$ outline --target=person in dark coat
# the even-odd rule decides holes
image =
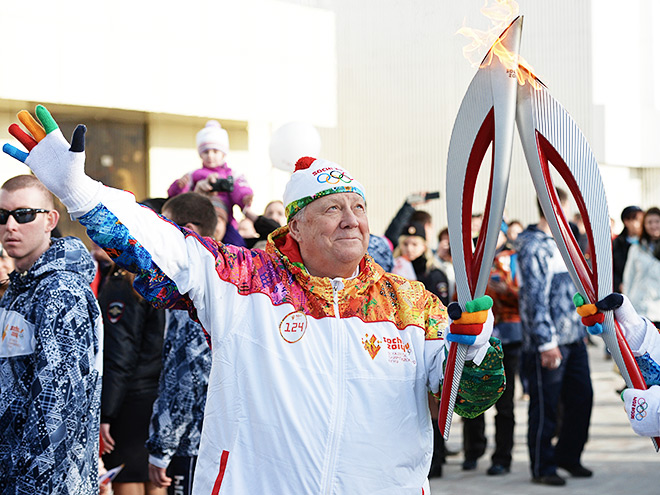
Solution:
[[[108,470],[123,464],[123,468],[112,483],[115,495],[142,493],[148,495],[165,495],[165,489],[157,487],[149,479],[148,452],[145,446],[153,404],[158,394],[158,384],[162,365],[161,356],[163,344],[165,313],[163,309],[155,309],[133,289],[134,275],[113,264],[101,286],[98,298],[102,313],[105,328],[104,351],[104,374],[101,401],[101,434],[103,442],[103,461]],[[162,201],[145,200],[142,204],[158,211],[162,205]]]

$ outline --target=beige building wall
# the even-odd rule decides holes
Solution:
[[[490,23],[478,12],[484,3],[480,0],[469,0],[458,3],[440,3],[421,0],[339,0],[333,2],[337,27],[338,94],[338,126],[323,132],[325,148],[332,158],[343,164],[360,177],[368,192],[371,225],[373,233],[383,233],[391,216],[397,211],[407,194],[421,190],[444,190],[448,147],[455,116],[467,88],[476,70],[461,55],[467,39],[455,33],[465,19],[473,28],[486,29]],[[557,1],[551,3],[520,0],[520,11],[524,16],[521,52],[554,95],[571,113],[588,137],[592,130],[591,116],[590,13],[589,2]],[[507,216],[529,222],[536,220],[535,193],[516,137],[507,207]],[[445,226],[447,213],[444,198],[426,205],[438,228]],[[477,198],[485,197],[485,186],[478,188]],[[475,211],[484,209],[475,199]]]
[[[185,118],[168,115],[149,115],[149,159],[150,165],[149,182],[152,195],[166,196],[166,192],[171,183],[186,173],[201,166],[201,160],[195,148],[196,133],[205,125],[206,119]],[[236,174],[243,174],[255,191],[254,209],[258,212],[262,211],[267,203],[276,199],[280,199],[289,174],[283,171],[275,169],[270,165],[268,150],[272,125],[257,121],[246,122],[234,121],[220,121],[224,128],[228,130],[230,145],[230,152],[227,158],[229,165]],[[234,215],[241,218],[238,210]]]

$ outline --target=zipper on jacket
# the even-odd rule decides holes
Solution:
[[[338,452],[339,441],[343,428],[346,392],[345,373],[345,357],[347,342],[347,336],[342,327],[339,305],[339,292],[345,287],[342,279],[333,279],[331,283],[333,291],[333,305],[335,317],[332,322],[332,349],[334,358],[333,375],[334,373],[336,395],[331,414],[328,447],[324,461],[321,486],[323,494],[330,495],[332,491],[332,486]]]

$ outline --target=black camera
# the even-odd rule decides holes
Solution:
[[[234,180],[233,176],[230,176],[226,178],[218,178],[215,182],[211,184],[211,190],[219,192],[232,192],[234,188]]]

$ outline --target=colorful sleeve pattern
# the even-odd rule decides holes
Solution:
[[[653,359],[648,352],[643,355],[635,358],[640,368],[640,370],[646,382],[647,386],[660,385],[660,364]]]

